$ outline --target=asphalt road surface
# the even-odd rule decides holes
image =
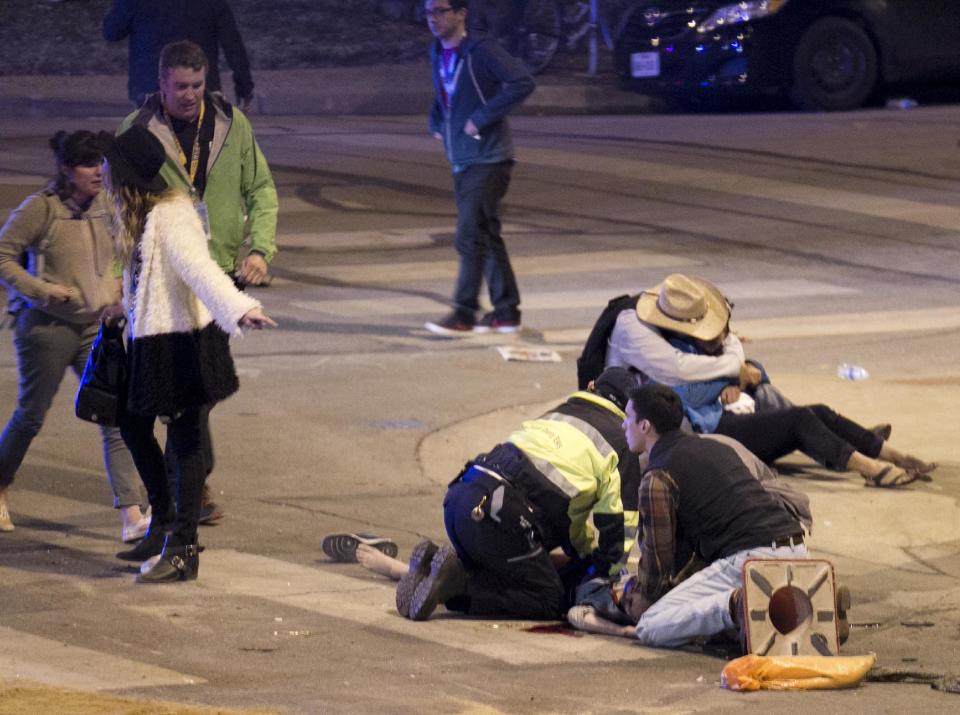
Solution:
[[[148,698],[292,712],[367,713],[529,713],[956,712],[960,699],[919,684],[870,682],[852,691],[740,695],[717,687],[724,660],[704,652],[649,650],[624,640],[531,630],[532,623],[445,617],[415,624],[395,614],[392,585],[355,565],[329,564],[318,545],[325,532],[362,530],[392,536],[405,556],[421,535],[443,540],[441,502],[445,485],[466,461],[575,389],[575,359],[592,322],[610,297],[652,286],[672,271],[692,273],[716,282],[735,302],[734,325],[783,390],[798,403],[824,402],[865,423],[893,422],[893,444],[942,463],[934,482],[899,490],[869,490],[856,475],[826,472],[797,454],[780,466],[812,501],[815,523],[809,545],[853,589],[853,632],[844,653],[875,652],[885,669],[935,675],[960,673],[960,419],[960,290],[957,107],[821,115],[780,114],[616,117],[519,117],[515,122],[518,155],[504,225],[522,293],[524,330],[520,335],[446,340],[427,333],[422,322],[444,315],[456,268],[452,246],[454,215],[449,169],[422,118],[260,118],[255,127],[281,192],[280,252],[271,269],[272,286],[254,291],[281,327],[233,342],[243,389],[213,412],[217,465],[211,481],[227,517],[204,530],[199,581],[152,588],[133,584],[133,571],[115,559],[120,527],[100,465],[96,430],[71,416],[76,379],[69,375],[10,493],[16,532],[0,535],[0,677]],[[60,124],[40,121],[0,122],[0,207],[4,215],[40,184],[50,165],[45,140]],[[0,333],[0,411],[6,418],[16,402],[16,364],[8,330]],[[504,361],[499,345],[556,351],[562,362]],[[850,383],[837,377],[837,365],[846,362],[866,367],[870,379]],[[67,125],[112,128],[115,118],[97,118]]]

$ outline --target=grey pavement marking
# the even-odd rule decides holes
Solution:
[[[199,588],[224,594],[249,596],[351,621],[367,628],[378,628],[494,659],[513,665],[572,663],[604,663],[646,660],[664,657],[664,652],[643,648],[625,639],[578,637],[554,634],[539,634],[525,630],[543,623],[482,620],[438,616],[426,622],[414,622],[403,618],[395,611],[395,586],[387,579],[353,578],[321,569],[302,566],[266,557],[229,550],[207,550],[203,556],[203,576],[197,583]],[[277,627],[277,637],[290,634]],[[367,575],[361,567],[357,566],[359,576]]]
[[[960,305],[917,310],[883,311],[796,316],[742,320],[732,320],[731,327],[738,333],[756,341],[791,338],[806,338],[830,336],[846,336],[873,334],[894,334],[921,331],[935,331],[942,332],[960,328]],[[543,331],[542,335],[545,342],[557,345],[571,345],[582,346],[589,333],[589,328],[571,328]]]
[[[515,255],[511,257],[511,262],[517,274],[533,276],[596,272],[608,272],[616,270],[629,271],[661,267],[681,267],[700,265],[700,261],[680,256],[639,250],[614,250],[583,253],[541,254],[529,256]],[[458,266],[456,259],[437,261],[397,262],[374,264],[306,267],[299,269],[300,273],[348,282],[379,283],[389,283],[418,280],[451,279],[457,275]]]
[[[685,188],[718,192],[907,222],[954,231],[960,224],[960,208],[954,206],[827,188],[751,175],[715,170],[704,170],[663,163],[604,156],[593,158],[590,169],[611,177],[619,177],[634,182],[653,182],[679,185]],[[518,150],[518,159],[540,166],[569,169],[575,161],[570,152],[528,148]]]
[[[61,641],[42,637],[0,626],[0,671],[6,676],[62,687],[86,690],[106,690],[206,683],[204,679],[195,676],[82,647],[71,646]]]
[[[353,317],[396,315],[416,315],[437,311],[436,301],[421,297],[392,298],[388,301],[378,298],[313,301],[291,301],[290,306],[304,310]],[[726,284],[722,287],[732,299],[739,300],[763,300],[855,294],[856,290],[815,281],[786,279],[781,281],[745,281],[735,284]],[[609,281],[603,289],[548,291],[523,290],[523,311],[560,309],[595,308],[598,313],[611,297],[619,294],[636,292],[638,288],[635,282],[618,284]],[[576,271],[576,254],[560,256],[558,261],[537,261],[531,258],[529,267],[516,269],[528,277]],[[456,269],[455,262],[437,262],[433,263],[409,264],[409,272],[420,266],[428,277],[454,277]],[[354,268],[369,270],[366,283],[386,283],[395,264],[384,264],[380,266],[347,266],[351,275]],[[588,261],[584,271],[595,270],[599,272],[608,259],[606,252],[602,255],[592,254],[593,264]],[[636,262],[646,268],[657,263],[660,254],[646,254],[654,257],[649,261],[642,259]],[[681,268],[683,259],[663,257],[663,262]],[[394,280],[403,280],[407,270],[404,263]],[[629,270],[634,269],[625,262],[611,264]],[[449,275],[437,276],[436,274],[449,268]],[[323,267],[324,273],[332,270]],[[630,254],[635,252],[625,252],[610,252]],[[590,325],[582,329],[588,332]],[[773,319],[774,324],[782,319]]]
[[[588,170],[614,178],[619,177],[632,183],[653,182],[677,185],[689,189],[704,190],[908,222],[955,231],[960,224],[960,207],[843,190],[726,171],[697,169],[673,164],[607,156],[593,156]],[[339,134],[335,136],[310,137],[318,141],[372,148],[436,152],[435,140],[420,137],[372,134]],[[517,161],[543,167],[583,170],[577,152],[519,147],[517,151]]]

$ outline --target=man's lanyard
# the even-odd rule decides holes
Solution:
[[[195,185],[194,184],[199,166],[200,148],[200,134],[205,112],[205,101],[202,100],[198,117],[195,138],[192,146],[191,159],[188,165],[186,156],[170,118],[164,107],[164,116],[172,132],[178,151],[180,163],[187,169],[191,186]]]
[[[453,93],[455,89],[459,68],[460,53],[458,48],[448,53],[448,59],[445,61],[442,53],[440,59],[440,72],[441,82],[444,90],[447,107],[449,107]]]

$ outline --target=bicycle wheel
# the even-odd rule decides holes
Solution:
[[[561,16],[559,4],[556,0],[527,0],[521,23],[515,30],[517,56],[521,59],[532,73],[538,73],[549,64],[557,50],[561,36]]]

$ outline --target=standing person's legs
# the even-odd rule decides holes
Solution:
[[[487,172],[481,199],[481,216],[479,230],[486,247],[486,254],[484,260],[484,273],[488,286],[491,302],[494,308],[494,319],[520,323],[519,305],[520,301],[518,285],[501,232],[500,207],[509,186],[513,164],[513,160],[485,166]]]
[[[137,577],[139,583],[160,583],[196,579],[198,572],[199,563],[197,537],[198,519],[205,474],[199,408],[189,408],[167,424],[167,437],[176,455],[176,510],[169,532],[166,536],[159,559],[152,566]],[[164,487],[168,495],[167,480],[164,474]]]
[[[205,477],[209,478],[214,468],[215,462],[209,419],[213,405],[204,405],[199,408],[200,414],[201,445]],[[210,488],[205,482],[202,491],[199,524],[206,524],[217,520],[223,517],[223,512],[219,505],[212,500]],[[168,478],[171,494],[176,494],[177,486],[177,456],[170,440],[168,432],[168,438],[165,444],[164,457],[166,461]]]
[[[676,586],[642,614],[636,626],[636,634],[641,643],[648,646],[673,648],[682,646],[698,637],[708,637],[737,627],[730,610],[731,597],[735,589],[742,587],[742,566],[748,558],[768,558],[793,559],[806,557],[805,544],[783,547],[763,547],[742,551],[712,563]]]
[[[480,228],[483,217],[483,208],[488,168],[485,164],[469,166],[453,175],[455,199],[457,210],[457,225],[455,246],[459,259],[459,269],[453,296],[454,311],[460,320],[469,325],[476,323],[476,313],[479,309],[478,299],[483,277],[483,269],[486,252],[485,237]]]
[[[12,483],[32,441],[39,432],[65,372],[75,355],[79,345],[79,335],[77,327],[36,310],[24,309],[17,314],[14,337],[19,373],[19,385],[17,406],[0,437],[0,489],[4,489]]]
[[[137,470],[145,487],[153,513],[150,532],[162,531],[172,523],[174,515],[174,506],[168,482],[164,456],[154,432],[155,417],[125,413],[121,416],[119,428],[124,442],[129,450]]]
[[[196,543],[202,491],[206,475],[206,459],[203,447],[202,412],[209,415],[209,409],[192,408],[185,411],[167,425],[168,440],[176,455],[176,515],[172,525],[171,534],[178,546]]]
[[[166,533],[174,518],[174,507],[169,486],[163,454],[154,432],[155,417],[138,415],[126,412],[121,414],[119,427],[124,442],[127,446],[145,487],[152,510],[151,523],[141,542],[132,548],[116,554],[117,558],[130,561],[145,561],[161,552]]]

